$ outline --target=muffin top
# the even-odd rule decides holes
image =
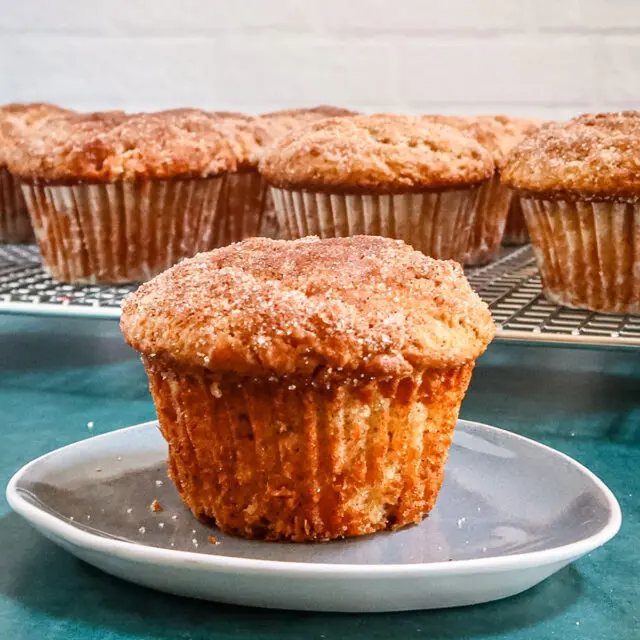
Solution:
[[[0,106],[0,164],[5,164],[10,150],[14,146],[16,138],[20,138],[24,133],[25,128],[33,126],[42,121],[64,114],[68,114],[73,112],[51,104],[45,103],[13,103]]]
[[[23,178],[46,182],[110,182],[121,180],[209,177],[234,169],[236,164],[233,151],[213,118],[198,110],[185,109],[154,113],[127,115],[121,112],[106,112],[55,118],[38,127],[31,127],[19,141],[8,159],[10,171]]]
[[[306,124],[331,117],[344,117],[357,115],[357,112],[344,108],[327,105],[321,105],[314,107],[308,108],[286,109],[263,114],[259,117],[267,129],[272,140],[274,140],[284,135],[293,130],[297,130]]]
[[[266,123],[258,117],[232,112],[213,112],[209,115],[215,119],[221,131],[228,141],[236,157],[237,171],[257,169],[258,164],[263,150],[272,140],[272,135]]]
[[[398,240],[371,236],[319,240],[313,236],[294,241],[276,241],[265,238],[254,238],[187,259],[143,285],[126,299],[120,326],[129,345],[144,354],[184,364],[247,375],[363,375],[392,376],[409,374],[416,369],[458,366],[479,357],[496,332],[489,309],[471,289],[458,263],[431,259]]]
[[[500,169],[503,165],[507,155],[519,142],[542,126],[544,121],[528,118],[520,118],[504,115],[484,115],[473,117],[464,117],[441,115],[428,115],[423,117],[430,121],[451,126],[472,137],[489,151],[497,168]]]
[[[275,186],[313,191],[336,191],[370,193],[400,193],[429,189],[462,187],[483,181],[492,175],[495,166],[488,152],[474,140],[451,127],[426,121],[420,117],[384,115],[326,119],[310,124],[279,139],[265,153],[260,164],[260,170],[269,182]]]
[[[560,199],[617,200],[638,200],[640,196],[640,117],[637,111],[601,114],[585,114],[567,122],[547,125],[525,140],[514,149],[507,159],[501,180],[507,185],[539,197]]]

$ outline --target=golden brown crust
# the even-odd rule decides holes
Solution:
[[[124,180],[211,177],[234,169],[236,164],[232,149],[214,120],[198,110],[183,109],[160,113],[126,115],[121,112],[109,112],[57,118],[48,121],[43,126],[30,128],[18,142],[8,161],[11,171],[22,178],[47,182],[109,182]]]
[[[145,284],[125,301],[121,325],[123,333],[131,347],[145,354],[209,368],[259,376],[297,374],[312,375],[321,371],[357,371],[369,375],[403,375],[420,368],[458,366],[479,356],[493,337],[495,329],[489,310],[470,287],[458,263],[430,259],[399,241],[371,236],[320,240],[314,236],[295,241],[276,241],[258,237],[188,259]]]
[[[231,112],[213,112],[209,115],[217,120],[218,125],[230,144],[236,157],[238,171],[249,170],[256,170],[263,150],[272,141],[272,135],[266,123],[257,117]]]
[[[507,155],[519,142],[542,126],[544,121],[528,118],[520,118],[504,115],[484,115],[473,117],[464,117],[441,115],[428,115],[423,117],[429,121],[451,126],[472,137],[490,152],[498,170],[502,166]]]
[[[35,125],[42,121],[64,114],[69,114],[73,112],[52,104],[44,103],[11,103],[0,107],[0,164],[4,165],[10,149],[15,145],[15,139],[23,135],[24,129]]]
[[[259,170],[272,185],[292,189],[385,193],[399,193],[432,189],[465,187],[488,179],[494,171],[494,165],[488,152],[472,139],[450,127],[428,122],[421,118],[386,114],[374,116],[359,116],[326,119],[310,124],[279,139],[264,153]]]
[[[586,114],[567,122],[547,125],[518,145],[508,157],[502,175],[503,183],[519,190],[524,194],[550,199],[633,200],[640,198],[640,117],[636,111],[606,114]]]
[[[288,109],[262,114],[259,119],[267,129],[272,140],[274,140],[309,123],[324,119],[331,117],[345,117],[358,115],[358,112],[339,107],[324,105],[308,108]]]

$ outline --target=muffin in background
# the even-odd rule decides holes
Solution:
[[[475,266],[486,264],[497,258],[500,250],[501,244],[505,239],[505,230],[508,225],[510,235],[505,240],[512,243],[516,240],[528,239],[524,220],[520,221],[517,216],[519,208],[518,199],[511,190],[500,184],[500,171],[508,152],[529,134],[541,126],[542,122],[537,120],[500,115],[485,115],[474,117],[465,117],[434,115],[423,116],[428,120],[452,126],[472,137],[489,151],[495,163],[495,172],[493,178],[484,184],[478,199],[474,218],[469,236],[469,242],[464,261],[466,265]]]
[[[614,313],[640,313],[640,114],[636,112],[586,114],[565,123],[547,125],[515,148],[507,160],[503,173],[503,182],[518,191],[537,260],[546,296],[553,302],[567,306]]]
[[[146,280],[184,258],[214,247],[218,202],[226,173],[236,167],[233,151],[212,118],[201,113],[125,114],[120,111],[74,115],[52,119],[44,127],[31,127],[19,141],[9,158],[9,170],[19,177],[46,268],[55,279],[66,282],[117,283]]]
[[[14,103],[0,106],[0,243],[22,243],[33,242],[35,238],[22,192],[19,183],[7,168],[7,160],[16,139],[21,137],[25,129],[47,120],[56,115],[70,112],[54,105],[45,103]]]
[[[427,122],[419,117],[383,115],[324,119],[278,139],[263,155],[260,170],[270,185],[283,236],[290,239],[311,235],[327,238],[366,234],[401,239],[428,255],[462,261],[466,250],[471,222],[480,186],[493,176],[494,165],[489,153],[473,139],[448,126]]]
[[[330,117],[344,117],[356,115],[359,113],[345,108],[328,105],[320,105],[315,107],[286,109],[262,114],[260,118],[261,124],[266,128],[269,138],[273,142],[278,138],[309,123]],[[266,192],[265,205],[261,235],[266,237],[277,238],[281,236],[276,213],[270,190],[267,188]]]
[[[377,237],[361,236],[345,239],[278,241],[258,237],[186,260],[141,287],[124,304],[121,326],[126,341],[142,354],[162,432],[169,444],[169,471],[184,502],[198,518],[213,518],[222,530],[245,537],[303,542],[361,535],[418,522],[433,508],[439,490],[453,430],[475,361],[496,332],[489,309],[471,289],[458,263],[430,259],[399,241]]]

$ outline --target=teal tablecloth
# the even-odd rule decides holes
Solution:
[[[0,640],[63,638],[67,640],[150,638],[182,639],[219,638],[414,638],[595,639],[636,640],[640,634],[640,352],[529,347],[495,343],[479,363],[461,415],[510,429],[554,446],[585,464],[605,481],[618,497],[623,511],[623,528],[613,541],[524,594],[503,601],[461,609],[372,615],[328,614],[260,610],[178,598],[137,587],[104,574],[79,561],[40,536],[9,509],[3,497],[0,504]],[[3,486],[21,465],[44,452],[86,437],[155,417],[142,368],[136,355],[123,344],[115,322],[0,316],[0,476]]]

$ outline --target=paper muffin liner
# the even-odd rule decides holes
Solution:
[[[463,261],[475,212],[475,207],[480,191],[478,186],[462,189],[388,195],[334,194],[319,192],[294,191],[272,187],[271,191],[282,235],[287,239],[295,239],[310,235],[316,235],[322,238],[362,235],[375,235],[401,239],[427,255],[437,258]]]
[[[500,183],[499,176],[496,172],[495,176],[480,187],[473,224],[469,234],[469,241],[464,261],[466,265],[474,266],[486,264],[497,258],[499,253],[513,192]]]
[[[34,241],[34,234],[27,208],[18,180],[4,166],[0,166],[0,243],[25,243]]]
[[[272,194],[271,189],[267,188],[265,195],[265,202],[260,232],[259,236],[275,239],[281,239],[281,234]]]
[[[517,246],[529,243],[529,235],[521,205],[520,198],[516,193],[512,198],[503,236],[503,244]]]
[[[522,207],[538,264],[545,294],[552,302],[570,307],[622,314],[640,314],[640,203],[569,201],[522,198]]]
[[[260,235],[263,224],[267,187],[261,175],[256,169],[228,174],[221,197],[221,214],[219,218],[219,233],[217,246],[222,246]]]
[[[472,363],[445,370],[432,370],[409,377],[385,380],[347,380],[319,384],[308,378],[266,379],[230,377],[197,368],[184,368],[147,355],[143,359],[162,432],[169,445],[169,472],[183,501],[199,519],[213,519],[223,531],[249,538],[299,541],[325,540],[397,528],[420,521],[433,508],[441,485],[452,434],[473,367]]]
[[[186,257],[219,246],[222,225],[218,224],[219,211],[218,202],[225,177],[204,179],[172,180],[153,180],[99,184],[51,185],[23,182],[23,192],[31,217],[45,267],[54,279],[64,282],[87,283],[121,283],[147,280]]]

